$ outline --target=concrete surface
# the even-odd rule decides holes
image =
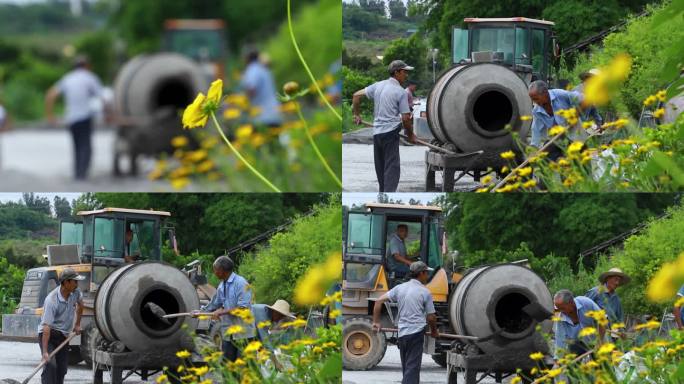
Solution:
[[[372,192],[379,191],[375,171],[372,145],[361,144],[343,143],[342,147],[343,165],[343,192]],[[425,152],[429,149],[419,146],[405,146],[400,146],[401,174],[397,192],[425,192]],[[455,184],[454,191],[469,191],[479,185],[473,181],[472,177],[466,175]],[[441,173],[436,174],[436,184],[439,189],[442,183]]]
[[[12,192],[27,191],[39,192],[54,191],[64,192],[115,191],[135,192],[140,191],[172,191],[171,185],[163,181],[151,182],[144,176],[154,167],[154,160],[150,158],[140,160],[139,164],[140,174],[139,178],[115,178],[111,175],[115,134],[113,130],[96,130],[93,135],[93,154],[90,171],[90,179],[86,181],[73,181],[73,149],[70,133],[64,128],[52,129],[19,129],[0,134],[0,191]]]
[[[37,343],[26,343],[18,342],[0,341],[0,380],[7,378],[22,381],[27,377],[40,362],[40,355],[39,348]],[[65,379],[65,383],[92,383],[92,376],[91,369],[82,362],[75,366],[70,366]],[[137,376],[133,376],[124,382],[132,384],[139,383],[154,382],[153,378],[147,381],[141,381]],[[39,384],[41,372],[39,372],[28,382],[31,384]],[[105,383],[110,383],[110,376],[105,372],[104,379]]]
[[[391,344],[387,349],[385,356],[378,366],[369,371],[343,371],[342,378],[343,384],[364,384],[368,383],[379,384],[400,383],[402,378],[400,357],[398,348]],[[446,368],[443,368],[436,364],[429,355],[423,354],[420,380],[421,384],[438,383],[446,383],[447,379]],[[495,383],[494,380],[489,378],[479,382],[485,384]],[[459,376],[459,382],[464,379]]]

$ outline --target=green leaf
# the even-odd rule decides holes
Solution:
[[[327,381],[331,379],[339,379],[341,375],[342,367],[342,363],[341,354],[337,353],[332,355],[328,358],[319,372],[317,378],[322,381]]]

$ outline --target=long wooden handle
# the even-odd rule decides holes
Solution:
[[[21,384],[27,384],[32,377],[57,353],[70,342],[70,340],[77,336],[75,333],[71,333],[62,343],[49,354],[47,360],[43,360],[34,370]]]
[[[169,318],[174,318],[187,316],[191,316],[193,315],[192,312],[184,312],[182,313],[168,314],[161,317],[168,319]],[[212,313],[204,313],[200,312],[202,313],[197,313],[197,316],[211,316],[214,314]]]

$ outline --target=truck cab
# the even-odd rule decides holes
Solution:
[[[520,75],[528,83],[535,80],[543,80],[548,81],[550,77],[550,60],[557,54],[558,48],[552,32],[553,22],[522,17],[510,18],[464,18],[465,28],[453,27],[452,32],[452,64],[459,64],[473,63],[486,61],[499,63],[510,68]]]
[[[169,19],[164,22],[164,50],[168,52],[175,52],[191,58],[200,64],[209,82],[218,79],[224,79],[225,73],[224,67],[226,56],[225,22],[220,19]]]

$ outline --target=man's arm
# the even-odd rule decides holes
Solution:
[[[542,133],[544,126],[542,121],[538,117],[537,119],[533,114],[533,118],[531,126],[531,135],[530,146],[537,148],[540,148],[541,144]]]
[[[425,307],[427,315],[426,318],[428,324],[430,328],[430,333],[433,338],[439,338],[439,333],[437,327],[436,311],[434,307],[432,296],[429,292],[425,292]]]
[[[76,318],[74,327],[73,332],[77,334],[81,334],[81,320],[84,308],[83,302],[82,298],[78,301],[77,305],[76,314]]]
[[[50,327],[46,324],[43,325],[42,333],[42,337],[41,342],[43,354],[42,352],[42,358],[43,360],[47,360],[49,355],[48,350],[48,344],[50,336],[50,331],[51,333]]]
[[[409,266],[412,264],[412,261],[406,257],[402,256],[401,254],[397,252],[398,253],[394,253],[391,255],[395,258],[394,259],[401,263],[405,264]]]
[[[53,125],[55,124],[56,120],[53,113],[56,100],[59,95],[59,89],[57,86],[53,86],[47,91],[45,99],[45,111],[48,122]]]
[[[681,313],[682,308],[679,306],[675,306],[673,310],[673,313],[675,321],[677,325],[677,328],[680,329],[684,328],[684,324],[682,322],[681,315],[682,311]]]
[[[354,119],[354,123],[358,125],[361,124],[360,108],[360,104],[362,97],[366,95],[365,88],[355,92],[353,95],[352,102],[353,113]]]
[[[402,124],[404,128],[405,133],[411,143],[416,143],[416,137],[413,131],[413,121],[411,113],[411,109],[409,105],[408,99],[408,95],[405,91],[400,97],[399,102],[399,111],[401,115]]]
[[[375,302],[373,310],[373,324],[372,326],[374,330],[379,331],[381,327],[380,318],[383,306],[385,302],[389,300],[391,290],[383,295]]]

